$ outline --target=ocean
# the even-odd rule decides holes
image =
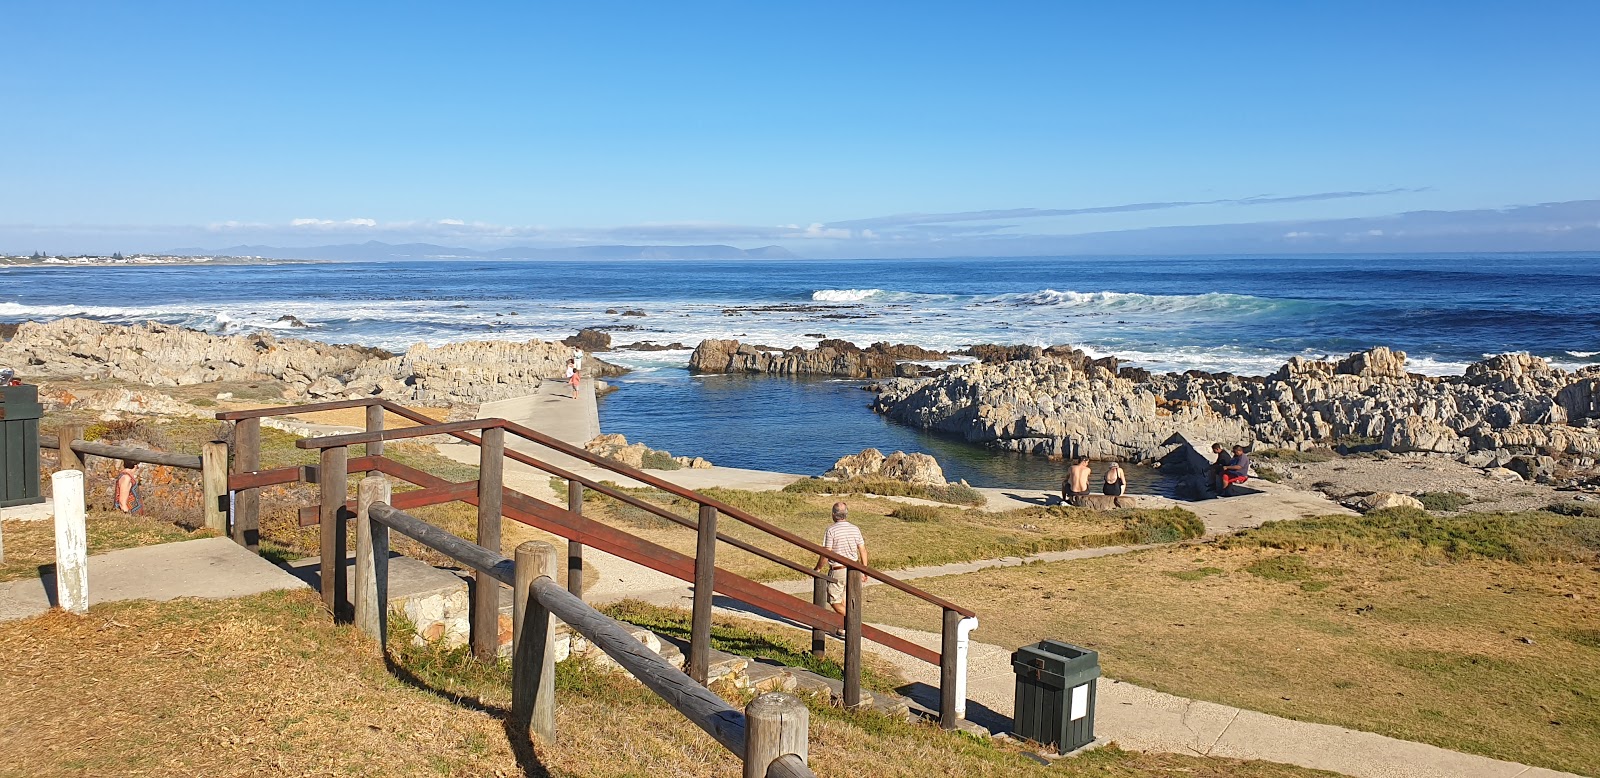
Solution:
[[[710,336],[783,347],[815,345],[819,337],[910,343],[945,350],[976,343],[1067,344],[1157,371],[1194,369],[1269,374],[1291,356],[1335,356],[1381,344],[1406,351],[1413,371],[1448,375],[1489,354],[1526,350],[1569,370],[1600,361],[1600,254],[1563,254],[1101,257],[902,260],[440,261],[209,266],[0,268],[0,323],[72,315],[121,324],[153,319],[219,333],[265,328],[283,335],[402,349],[413,343],[487,339],[560,339],[585,326],[608,329],[615,343],[695,344]],[[1059,465],[993,454],[885,422],[871,414],[859,382],[688,375],[685,350],[612,352],[603,358],[635,369],[601,405],[603,427],[657,447],[737,466],[813,474],[866,445],[934,453],[952,475],[979,485],[1023,486],[1058,477]],[[295,329],[285,315],[310,325]]]

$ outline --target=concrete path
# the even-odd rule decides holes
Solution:
[[[120,550],[89,556],[89,604],[138,599],[162,601],[185,597],[217,599],[245,596],[270,591],[305,587],[304,583],[229,539],[217,537]],[[0,583],[0,622],[32,617],[46,612],[56,603],[53,567],[45,567],[40,577]]]
[[[1571,774],[1447,750],[1438,747],[1335,726],[1304,722],[1172,695],[1102,678],[1097,690],[1095,735],[1130,749],[1273,761],[1332,771],[1361,778],[1581,778]],[[968,698],[982,716],[984,710],[1008,719],[1014,709],[1015,676],[1010,665],[1010,649],[974,642],[969,653]],[[912,682],[938,686],[939,668],[893,652],[881,652]],[[911,641],[937,650],[940,635],[895,627],[881,627]]]

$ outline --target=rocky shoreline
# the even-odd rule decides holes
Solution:
[[[0,348],[0,364],[12,366],[20,376],[33,380],[117,381],[155,387],[178,387],[211,383],[275,381],[283,385],[283,400],[314,401],[380,396],[406,403],[455,407],[470,415],[478,404],[530,394],[545,380],[562,380],[571,346],[543,341],[454,343],[433,347],[418,343],[399,355],[376,349],[278,337],[266,332],[238,335],[218,335],[155,322],[124,326],[67,318],[44,322],[23,322]],[[626,370],[591,356],[584,360],[583,373],[591,378],[618,375]]]
[[[999,449],[1046,455],[1159,461],[1178,445],[1178,439],[1299,450],[1343,445],[1406,453],[1445,455],[1479,467],[1507,464],[1513,458],[1531,459],[1537,472],[1551,473],[1559,466],[1591,470],[1600,451],[1600,366],[1572,372],[1552,368],[1542,359],[1521,354],[1502,354],[1471,365],[1463,376],[1433,377],[1406,372],[1406,354],[1379,347],[1335,361],[1292,359],[1270,377],[1246,377],[1198,372],[1158,375],[1047,353],[999,363],[954,366],[930,377],[889,379],[879,383],[873,409],[903,424],[960,435],[967,441]]]

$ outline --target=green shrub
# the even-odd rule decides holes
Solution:
[[[862,478],[839,480],[807,478],[795,482],[783,488],[785,492],[801,494],[872,494],[886,496],[904,496],[921,498],[955,505],[984,505],[987,499],[975,489],[963,484],[949,484],[941,486],[910,483],[888,479]]]
[[[1453,512],[1474,501],[1472,496],[1465,493],[1451,491],[1453,492],[1428,492],[1418,493],[1413,496],[1421,502],[1426,510],[1438,512]]]
[[[1197,515],[1181,508],[1168,508],[1159,510],[1137,509],[1125,518],[1125,533],[1133,544],[1167,543],[1202,537],[1206,531],[1204,523]]]
[[[1600,518],[1600,503],[1586,502],[1577,502],[1573,501],[1549,505],[1545,510],[1549,512],[1565,516],[1595,518]]]
[[[944,519],[944,511],[935,506],[913,505],[903,505],[896,508],[890,515],[903,521],[917,523],[935,522]]]
[[[642,458],[642,468],[670,471],[680,469],[684,466],[677,461],[668,452],[651,450],[645,453]]]

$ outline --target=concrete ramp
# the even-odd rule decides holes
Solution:
[[[219,599],[246,596],[263,592],[306,587],[305,583],[229,539],[217,537],[120,550],[88,557],[90,606],[106,602],[143,599],[161,601],[185,597]],[[42,566],[40,577],[0,583],[0,623],[44,614],[56,604],[54,566]]]

